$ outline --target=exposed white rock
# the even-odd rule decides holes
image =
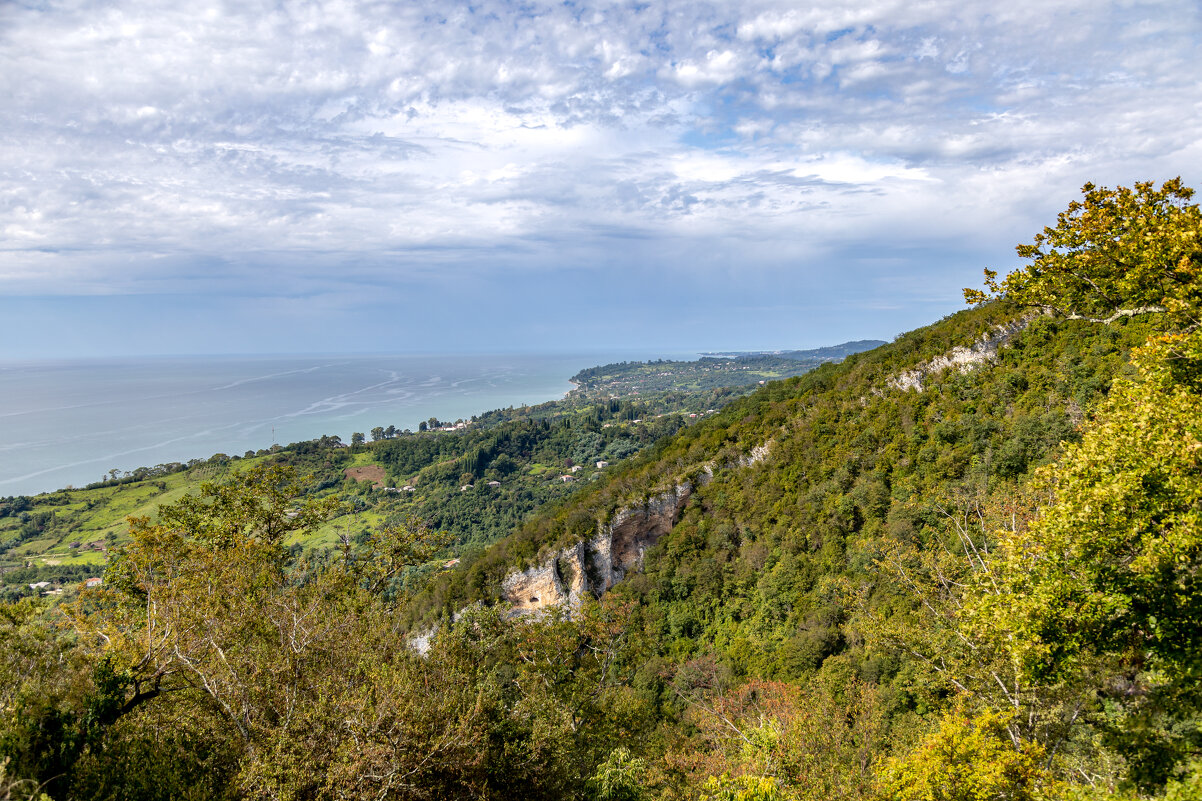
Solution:
[[[775,443],[772,439],[760,445],[752,448],[749,455],[740,457],[739,464],[743,467],[748,467],[763,461],[769,456]]]
[[[563,550],[526,570],[511,572],[502,583],[502,591],[514,615],[529,614],[551,607],[578,608],[588,593],[597,598],[624,578],[628,573],[641,567],[645,552],[674,526],[685,503],[692,492],[692,486],[686,482],[637,506],[621,509],[607,522],[600,524],[594,537]]]
[[[420,631],[410,636],[408,640],[409,647],[414,651],[424,656],[428,653],[433,639],[440,627],[436,624],[428,628]]]
[[[888,387],[905,391],[912,389],[921,392],[924,388],[924,381],[952,367],[963,373],[982,363],[997,361],[997,351],[1005,345],[1017,334],[1028,326],[1034,317],[1028,316],[1007,324],[998,326],[983,335],[969,347],[957,346],[947,353],[930,360],[887,380]]]
[[[646,550],[672,529],[693,490],[691,483],[683,482],[670,491],[656,495],[639,505],[619,510],[606,522],[599,525],[595,537],[562,550],[528,569],[509,573],[502,582],[502,593],[509,605],[509,614],[513,616],[537,614],[554,607],[577,610],[587,594],[598,598],[629,574],[641,567]],[[409,646],[421,654],[426,654],[439,627],[435,625],[409,637]]]

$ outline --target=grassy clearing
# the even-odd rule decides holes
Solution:
[[[57,538],[49,538],[45,539],[39,539],[30,541],[10,550],[10,555],[19,558],[27,558],[39,556],[58,544]]]

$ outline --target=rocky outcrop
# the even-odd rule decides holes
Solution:
[[[502,593],[510,605],[510,612],[515,615],[528,614],[550,606],[568,605],[579,606],[585,592],[589,591],[586,569],[587,557],[583,543],[578,543],[540,564],[523,571],[510,573],[502,583]]]
[[[597,534],[591,539],[562,550],[535,566],[508,574],[502,584],[502,592],[514,615],[529,614],[551,607],[578,608],[587,593],[599,597],[630,573],[641,567],[645,551],[673,528],[692,490],[690,483],[683,483],[672,490],[652,497],[642,504],[618,510],[607,522],[599,524]]]
[[[770,454],[775,443],[773,440],[769,440],[761,445],[753,447],[749,455],[740,457],[739,464],[743,467],[749,467],[765,460]]]
[[[502,582],[501,589],[510,616],[536,614],[552,608],[577,609],[588,595],[599,597],[633,572],[641,569],[646,551],[675,527],[695,486],[703,487],[714,479],[716,469],[746,468],[767,460],[776,444],[772,439],[721,465],[714,461],[703,464],[690,480],[683,481],[671,490],[652,496],[642,503],[620,509],[599,525],[593,537],[557,552],[525,570],[510,572]],[[420,653],[426,653],[438,629],[436,625],[410,636],[410,646]]]
[[[525,570],[510,572],[502,582],[502,595],[509,605],[509,615],[516,616],[539,613],[550,608],[577,609],[588,594],[598,598],[632,572],[641,568],[645,552],[673,528],[693,490],[692,484],[686,481],[637,505],[620,509],[607,521],[600,524],[594,537],[564,549]],[[411,635],[408,645],[419,653],[426,654],[439,627],[435,625]],[[712,466],[698,479],[712,478]]]
[[[686,482],[665,493],[655,496],[640,506],[621,510],[608,523],[600,526],[597,536],[588,543],[588,551],[593,561],[594,590],[599,595],[623,579],[628,572],[641,567],[645,551],[671,530],[678,520],[679,515],[692,492],[692,485]]]
[[[952,367],[961,372],[966,372],[977,364],[996,361],[998,350],[1029,325],[1034,317],[1028,316],[1004,325],[1000,325],[982,335],[978,340],[968,347],[960,346],[887,380],[887,384],[893,389],[923,391],[926,380]]]

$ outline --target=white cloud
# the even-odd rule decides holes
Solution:
[[[721,84],[729,82],[741,74],[739,56],[730,49],[720,51],[710,49],[702,59],[687,59],[673,66],[671,74],[677,82],[686,87],[693,88],[708,84]]]
[[[1193,2],[913,2],[877,0],[802,9],[792,2],[527,3],[352,2],[348,0],[167,4],[145,0],[66,0],[5,8],[0,41],[0,292],[170,291],[172,287],[236,293],[307,281],[353,261],[368,281],[400,280],[426,264],[465,270],[563,269],[566,242],[576,264],[610,264],[620,243],[663,239],[668,255],[688,235],[717,262],[727,254],[748,269],[833,252],[853,237],[916,248],[954,230],[957,241],[1000,235],[990,215],[1028,222],[1063,204],[1085,178],[1108,182],[1193,170],[1202,121],[1200,14]],[[979,198],[986,177],[993,198]]]

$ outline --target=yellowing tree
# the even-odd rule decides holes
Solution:
[[[978,635],[1004,638],[1021,675],[1034,682],[1051,687],[1090,673],[1097,677],[1099,695],[1111,711],[1098,721],[1112,743],[1127,757],[1131,778],[1143,786],[1161,786],[1181,762],[1202,756],[1202,329],[1155,339],[1135,355],[1138,376],[1117,382],[1079,443],[1066,446],[1064,456],[1036,479],[1052,500],[1028,527],[1004,534],[995,557],[995,575],[1003,591],[977,594],[969,609]]]
[[[1179,324],[1197,324],[1202,297],[1202,212],[1191,200],[1195,192],[1176,177],[1156,189],[1151,181],[1136,183],[1133,188],[1108,189],[1085,184],[1083,201],[1074,201],[1058,217],[1057,224],[1036,235],[1032,244],[1017,246],[1018,255],[1032,262],[997,281],[997,272],[985,270],[986,291],[964,289],[966,300],[973,304],[1002,295],[1023,306],[1035,307],[1070,318],[1109,322],[1124,316],[1153,312],[1166,313]]]
[[[205,484],[200,494],[163,508],[157,520],[132,520],[132,540],[108,571],[105,586],[72,609],[77,628],[112,664],[124,694],[112,717],[140,708],[152,709],[184,726],[187,715],[206,715],[225,731],[238,754],[238,789],[248,798],[431,798],[453,793],[446,785],[473,781],[478,772],[483,710],[467,666],[421,657],[411,651],[383,587],[406,566],[426,560],[437,543],[423,527],[413,525],[379,532],[361,550],[348,548],[331,560],[295,559],[284,543],[288,534],[320,523],[336,506],[329,500],[298,501],[296,479],[285,467],[254,468],[223,484]]]
[[[1031,801],[1044,797],[1041,791],[1051,780],[1042,767],[1042,749],[1037,746],[1015,749],[1006,733],[1004,716],[989,711],[972,718],[957,708],[946,715],[936,730],[927,735],[913,751],[888,763],[881,775],[880,796],[888,801]]]

